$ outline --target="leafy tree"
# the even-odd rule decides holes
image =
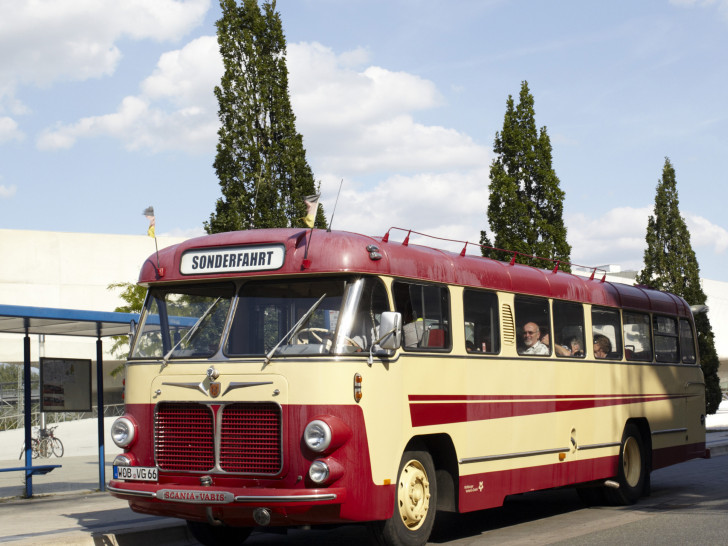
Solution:
[[[566,239],[567,231],[562,218],[564,194],[552,165],[552,148],[545,126],[537,131],[535,122],[534,101],[525,80],[521,86],[519,105],[514,105],[513,98],[509,94],[502,132],[496,132],[494,151],[497,155],[490,168],[490,197],[488,209],[489,224],[494,237],[492,245],[486,231],[481,231],[481,245],[565,262],[569,262],[571,248]],[[483,247],[483,255],[503,260],[505,254]],[[518,262],[529,263],[529,259],[519,256]],[[563,265],[561,269],[569,271],[568,265]]]
[[[286,44],[279,12],[275,12],[275,0],[264,3],[261,10],[256,0],[242,0],[240,5],[234,0],[220,0],[223,16],[216,22],[218,41],[225,69],[220,85],[215,87],[221,124],[214,166],[223,194],[216,202],[216,209],[204,226],[208,233],[267,227],[303,227],[306,208],[304,197],[319,192],[306,158],[302,137],[296,130],[288,89],[288,73],[286,63]],[[317,227],[327,227],[323,211],[319,206],[316,222]]]
[[[700,282],[699,267],[696,257],[691,245],[690,234],[684,220],[680,214],[675,172],[669,158],[665,158],[662,177],[657,186],[655,200],[654,215],[649,215],[646,238],[647,246],[644,253],[644,268],[636,279],[638,283],[673,293],[682,297],[691,305],[704,305],[707,299]],[[695,317],[701,363],[706,383],[706,412],[711,414],[716,412],[721,400],[721,394],[718,375],[719,360],[714,345],[714,336],[707,313],[699,313]]]
[[[144,287],[128,282],[122,283],[113,283],[107,286],[107,290],[112,290],[123,289],[119,295],[127,304],[118,306],[114,309],[115,312],[132,313],[141,313],[146,295],[146,290]],[[128,336],[113,336],[114,344],[109,351],[118,359],[125,360],[128,356]],[[111,370],[111,375],[115,376],[123,372],[123,365]]]

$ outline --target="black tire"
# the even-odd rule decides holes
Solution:
[[[196,540],[205,546],[221,546],[225,545],[234,546],[241,544],[248,538],[253,529],[249,527],[214,526],[204,522],[188,521],[186,523],[190,532]]]
[[[64,448],[62,443],[60,439],[56,438],[52,438],[51,443],[52,452],[55,456],[59,458],[63,456],[64,452]]]
[[[437,498],[437,485],[433,460],[427,451],[405,451],[400,463],[395,494],[395,504],[392,516],[389,520],[371,523],[370,529],[377,541],[387,546],[422,546],[426,544],[432,530],[436,514]]]
[[[645,485],[648,481],[648,470],[647,455],[641,435],[637,426],[628,422],[624,431],[620,448],[618,471],[616,479],[619,489],[606,488],[607,499],[614,505],[632,505],[645,493]]]

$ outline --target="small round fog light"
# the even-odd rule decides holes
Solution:
[[[314,483],[321,484],[325,482],[328,478],[330,474],[330,470],[328,464],[322,460],[318,459],[311,464],[308,474],[310,478]]]

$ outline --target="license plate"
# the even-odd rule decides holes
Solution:
[[[114,466],[113,471],[114,479],[127,480],[150,481],[158,481],[158,469],[155,467],[145,467],[123,466]]]

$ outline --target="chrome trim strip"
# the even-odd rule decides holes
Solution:
[[[204,387],[202,382],[198,383],[193,383],[171,382],[163,382],[162,385],[169,386],[173,386],[191,389],[198,390],[207,396],[208,392]]]
[[[252,502],[267,503],[290,502],[328,501],[337,499],[337,495],[333,493],[327,494],[298,495],[278,496],[247,496],[241,495],[235,497],[235,502]]]
[[[273,384],[273,381],[268,381],[264,382],[231,382],[223,393],[223,396],[232,390],[249,387],[265,385],[269,385]]]
[[[156,492],[142,491],[138,491],[128,490],[111,486],[109,481],[107,485],[107,489],[112,492],[131,496],[135,496],[147,498],[156,498]]]
[[[487,456],[467,458],[459,459],[459,464],[465,464],[490,461],[526,457],[565,452],[569,452],[571,450],[567,447],[563,448],[559,448],[526,452]]]
[[[658,435],[676,433],[683,433],[687,432],[687,427],[683,428],[671,429],[669,429],[654,431],[651,433],[653,436]]]
[[[597,449],[615,447],[619,447],[621,444],[621,442],[614,442],[610,443],[595,444],[587,445],[579,445],[577,449],[580,451],[583,450]]]

